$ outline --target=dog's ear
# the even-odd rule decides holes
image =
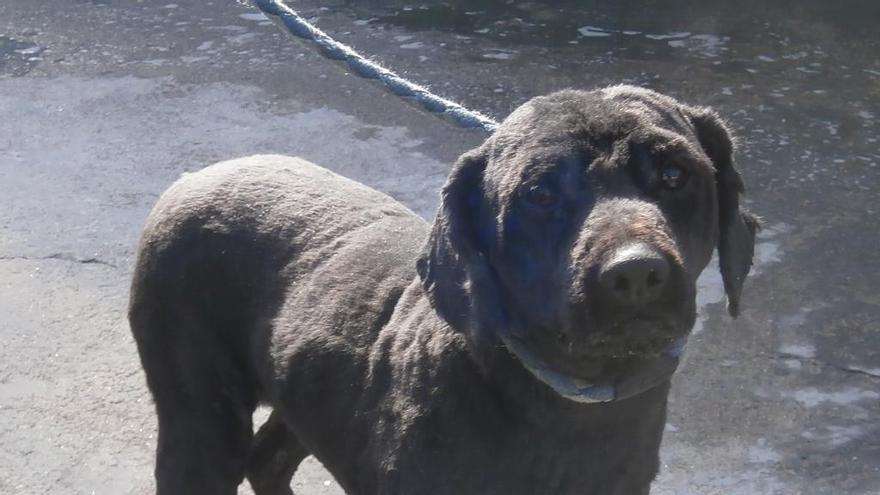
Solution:
[[[755,237],[760,225],[758,218],[739,207],[739,199],[744,190],[743,181],[734,164],[733,156],[734,148],[730,132],[716,112],[707,108],[698,108],[692,110],[691,119],[701,146],[713,163],[714,167],[718,201],[719,229],[718,245],[719,263],[728,303],[728,312],[735,317],[739,314],[740,297],[743,285],[752,265]]]
[[[454,328],[461,330],[468,327],[477,312],[485,311],[491,300],[497,298],[490,266],[486,258],[485,235],[480,234],[481,218],[486,214],[482,183],[483,175],[488,158],[481,147],[461,155],[442,190],[441,203],[425,247],[417,262],[417,268],[424,288],[438,314]]]

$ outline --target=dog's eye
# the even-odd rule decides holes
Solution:
[[[673,190],[681,188],[687,181],[687,174],[682,168],[675,166],[665,166],[661,172],[660,176],[663,186],[668,189]]]
[[[544,208],[554,206],[558,201],[558,197],[548,186],[538,184],[540,185],[534,185],[529,188],[526,195],[528,201],[534,205]]]

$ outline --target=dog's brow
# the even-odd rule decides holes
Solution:
[[[548,150],[542,153],[533,153],[532,157],[530,158],[524,174],[541,173],[559,166],[567,167],[579,165],[585,163],[585,158],[584,154],[569,150]]]
[[[650,148],[650,152],[654,157],[660,159],[656,162],[661,163],[672,161],[684,165],[688,165],[693,168],[711,170],[711,165],[700,158],[700,151],[686,139],[679,135],[675,135],[669,136],[668,130],[667,139],[659,139],[651,143]]]

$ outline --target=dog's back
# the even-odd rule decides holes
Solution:
[[[190,467],[175,470],[174,458],[202,458],[201,469],[223,474],[216,488],[240,482],[251,442],[251,412],[257,402],[300,396],[310,401],[346,397],[321,378],[326,373],[351,373],[351,380],[331,380],[356,386],[369,348],[405,286],[415,277],[414,260],[426,233],[426,222],[389,197],[302,160],[278,156],[257,156],[221,163],[181,178],[160,199],[147,220],[142,238],[131,292],[130,321],[156,405],[162,431],[188,429],[201,438],[198,446],[174,444],[172,435],[159,437],[159,458],[169,466],[157,466],[160,486],[184,486],[193,479],[192,494],[212,491],[195,480],[206,479]],[[310,359],[290,359],[294,354],[311,352],[318,348],[347,364],[338,368],[325,364],[297,370],[285,369],[291,361],[309,366]],[[276,390],[288,373],[311,374],[314,390]]]

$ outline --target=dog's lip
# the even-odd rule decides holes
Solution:
[[[677,337],[670,336],[639,349],[627,348],[616,350],[597,348],[590,349],[585,352],[558,356],[551,358],[544,357],[542,352],[536,350],[535,354],[539,356],[556,370],[583,381],[593,381],[606,379],[607,377],[620,375],[625,370],[641,367],[655,360],[667,357],[678,358],[682,355],[687,341],[687,336]]]
[[[661,319],[631,318],[626,320],[618,321],[590,331],[583,330],[578,332],[564,331],[555,332],[557,342],[555,347],[570,361],[580,365],[594,361],[621,359],[650,359],[669,354],[667,350],[689,334],[683,325],[678,325],[674,322]],[[539,354],[554,353],[552,344],[546,343],[536,345]],[[570,337],[574,333],[585,337]]]
[[[641,331],[654,329],[664,331],[671,331],[676,325],[675,317],[668,315],[636,314],[629,317],[616,319],[604,325],[606,331],[616,331],[636,329]]]

